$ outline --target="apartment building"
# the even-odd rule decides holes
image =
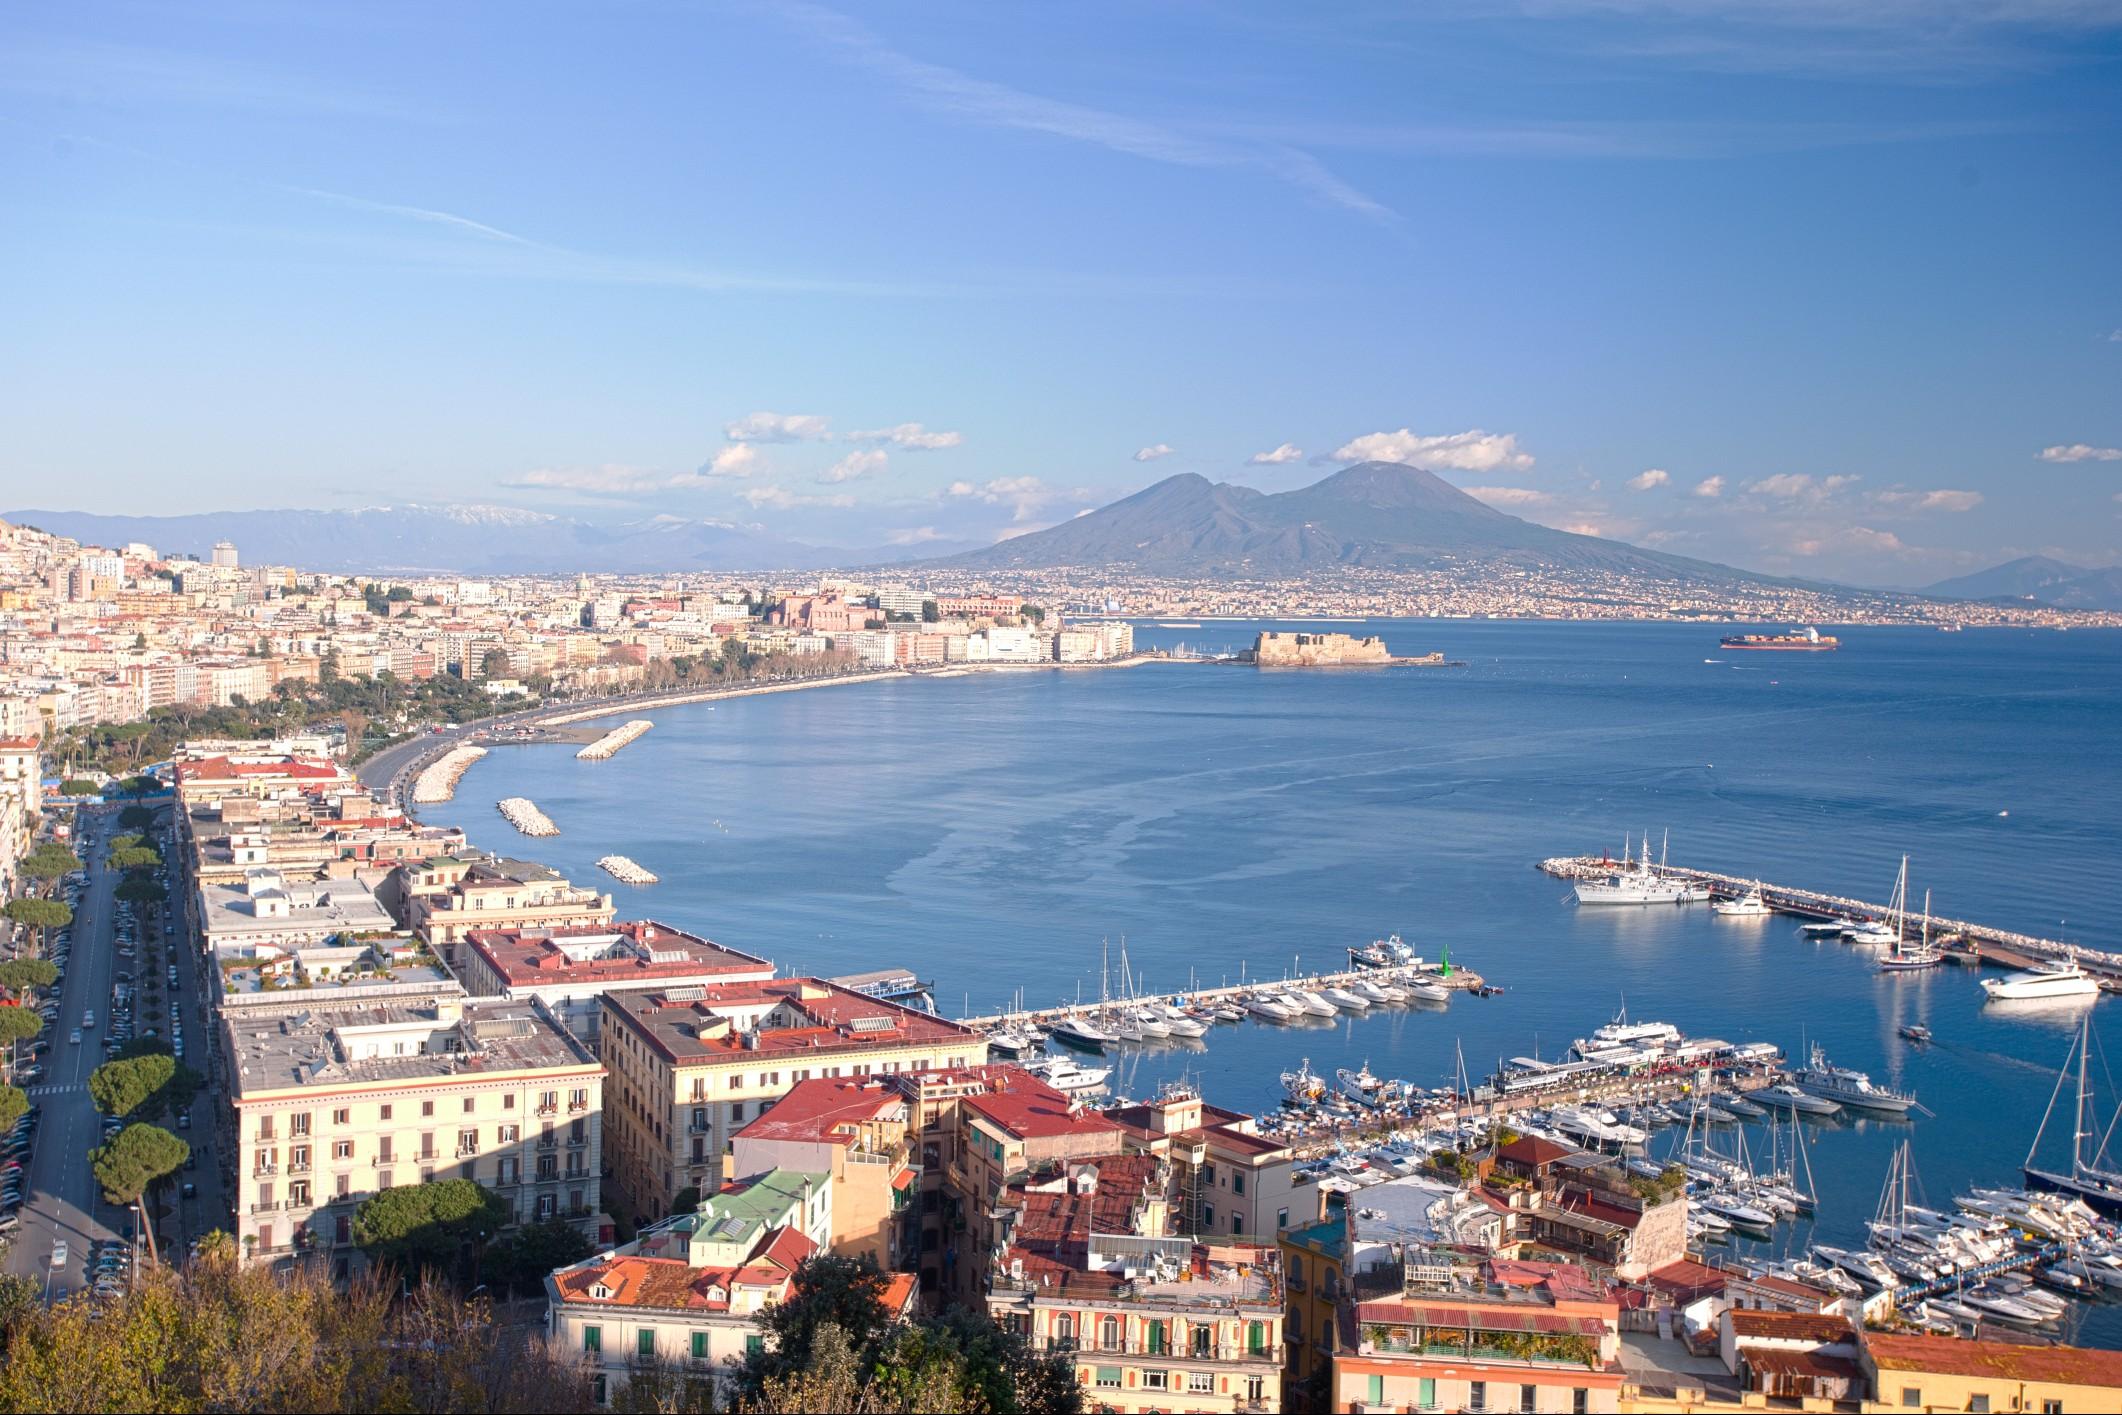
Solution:
[[[357,877],[292,882],[276,868],[252,867],[236,882],[202,882],[195,892],[197,936],[204,951],[218,959],[240,958],[318,944],[340,937],[392,933],[397,922],[377,897],[372,885]]]
[[[0,738],[0,894],[10,893],[19,885],[18,865],[32,843],[41,806],[41,740],[35,736]]]
[[[814,1078],[861,1078],[978,1065],[986,1059],[985,1037],[949,1021],[813,978],[790,979],[605,993],[598,1051],[612,1077],[608,1154],[617,1191],[638,1218],[661,1217],[681,1190],[712,1191],[729,1175],[726,1153],[730,1137],[801,1082]]]
[[[800,1083],[732,1137],[731,1171],[742,1176],[782,1168],[820,1175],[830,1194],[831,1221],[821,1243],[832,1252],[847,1256],[869,1256],[887,1272],[911,1265],[919,1230],[912,1224],[916,1177],[908,1101],[899,1087],[881,1079],[814,1078]]]
[[[610,925],[617,913],[611,894],[575,886],[556,870],[536,862],[492,856],[472,857],[449,855],[401,866],[394,882],[409,927],[425,936],[454,968],[459,966],[459,943],[473,930],[560,928],[579,925]]]
[[[1288,1143],[1260,1135],[1252,1116],[1209,1105],[1193,1087],[1173,1084],[1151,1102],[1109,1109],[1104,1114],[1124,1131],[1126,1148],[1163,1157],[1173,1164],[1175,1219],[1183,1231],[1204,1234],[1251,1235],[1271,1242],[1279,1231],[1316,1220],[1323,1211],[1323,1193],[1313,1181],[1297,1178],[1298,1162]]]
[[[1168,1234],[1167,1163],[1136,1153],[1053,1163],[1013,1180],[997,1199],[998,1238],[991,1255],[986,1306],[995,1321],[1021,1333],[1038,1349],[1071,1353],[1087,1405],[1122,1411],[1266,1411],[1282,1409],[1282,1286],[1274,1248]]]
[[[610,1241],[600,1193],[603,1070],[592,1053],[537,1002],[466,1001],[439,984],[430,999],[366,999],[342,981],[325,979],[310,986],[273,988],[270,1002],[223,1008],[220,1043],[233,1114],[237,1240],[245,1261],[321,1260],[337,1278],[362,1266],[352,1235],[352,1218],[362,1199],[395,1186],[466,1177],[501,1194],[518,1223],[562,1217],[580,1222],[593,1241]]]
[[[821,1236],[831,1229],[831,1189],[815,1174],[777,1168],[704,1198],[697,1212],[671,1217],[645,1229],[634,1241],[555,1272],[547,1277],[547,1339],[554,1353],[573,1356],[588,1366],[595,1403],[608,1405],[622,1391],[639,1362],[655,1360],[668,1370],[701,1374],[716,1381],[719,1404],[733,1366],[763,1341],[757,1316],[789,1295],[799,1264],[826,1246]],[[909,1311],[917,1289],[911,1276],[895,1275],[885,1293],[887,1316],[899,1320]]]
[[[540,1000],[581,1038],[594,1046],[601,1030],[602,995],[612,991],[766,981],[774,976],[773,964],[652,920],[600,924],[472,930],[462,937],[457,952],[466,989],[475,995]]]
[[[1867,1380],[1868,1410],[1926,1412],[2018,1412],[2045,1415],[2122,1409],[2122,1351],[1868,1331],[1861,1333],[1857,1362]]]
[[[1331,1408],[1338,1410],[1498,1410],[1579,1414],[1619,1410],[1623,1372],[1620,1360],[1619,1304],[1605,1284],[1574,1265],[1494,1260],[1477,1264],[1463,1251],[1409,1247],[1394,1262],[1357,1269],[1339,1311],[1340,1339],[1330,1369]]]

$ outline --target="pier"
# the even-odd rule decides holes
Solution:
[[[2084,948],[2073,944],[1933,914],[1927,917],[1934,941],[1941,944],[1945,958],[2020,967],[2072,958],[2098,979],[2104,991],[2122,991],[2122,954]],[[1810,920],[1855,922],[1888,919],[1893,912],[1890,905],[1790,886],[1771,884],[1751,877],[1669,865],[1651,865],[1650,870],[1659,876],[1707,885],[1717,897],[1741,897],[1759,887],[1764,902],[1774,911]],[[1557,878],[1573,881],[1601,878],[1622,867],[1602,856],[1578,856],[1543,859],[1537,868]],[[1909,937],[1919,915],[1909,913],[1902,922],[1904,937]],[[1609,907],[1671,907],[1656,905],[1618,905]]]
[[[487,748],[475,745],[460,745],[451,749],[420,772],[414,784],[413,801],[419,804],[437,804],[451,800],[459,780],[472,764],[487,754]]]
[[[1489,988],[1480,974],[1454,965],[1448,975],[1422,964],[1390,967],[1365,967],[1291,978],[1259,978],[1231,985],[1176,991],[1157,990],[1134,1001],[1165,1001],[1183,1007],[1214,1006],[1241,1001],[1261,992],[1282,992],[1293,988],[1314,991],[1361,979],[1396,982],[1420,980],[1453,990],[1484,992]],[[1101,1006],[1098,1002],[1077,1002],[1047,1007],[958,1019],[961,1025],[981,1030],[991,1030],[1025,1022],[1042,1024]],[[1106,1006],[1129,1006],[1126,1000],[1107,999]]]
[[[606,760],[653,728],[653,722],[647,719],[633,719],[607,733],[595,741],[581,748],[576,754],[577,760],[592,761]]]

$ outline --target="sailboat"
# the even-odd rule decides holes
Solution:
[[[1904,855],[1888,910],[1889,921],[1869,920],[1845,928],[1844,935],[1847,941],[1854,944],[1877,944],[1898,945],[1902,939],[1906,910],[1907,856]]]
[[[1930,892],[1926,889],[1920,940],[1915,947],[1909,948],[1897,933],[1887,952],[1879,961],[1879,969],[1884,972],[1901,972],[1927,969],[1939,965],[1942,955],[1929,941],[1930,911]]]
[[[2021,1170],[2030,1186],[2077,1197],[2099,1212],[2112,1216],[2122,1215],[2122,1172],[2112,1167],[2106,1156],[2107,1131],[2094,1131],[2095,1120],[2088,1078],[2088,1057],[2091,1040],[2090,1017],[2085,1018],[2073,1047],[2076,1064],[2076,1101],[2071,1163],[2067,1171],[2048,1169],[2035,1164],[2040,1144],[2070,1069],[2071,1056],[2067,1055],[2047,1109]],[[2088,1141],[2096,1141],[2088,1155]]]

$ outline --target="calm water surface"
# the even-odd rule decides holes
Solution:
[[[2122,633],[1847,629],[1837,655],[1720,654],[1714,627],[1381,621],[1368,626],[1404,655],[1440,649],[1467,668],[1278,672],[1179,664],[872,683],[656,711],[656,729],[608,763],[578,763],[566,747],[497,748],[429,818],[463,824],[477,845],[546,860],[588,883],[600,854],[626,852],[663,877],[659,886],[617,890],[623,915],[656,917],[813,974],[904,964],[933,979],[947,1012],[1097,996],[1102,939],[1159,989],[1341,965],[1346,947],[1391,932],[1481,970],[1507,994],[1305,1028],[1219,1027],[1205,1045],[1122,1056],[1117,1081],[1137,1095],[1183,1072],[1220,1103],[1262,1110],[1277,1102],[1279,1073],[1302,1058],[1442,1084],[1459,1045],[1477,1074],[1512,1054],[1554,1055],[1619,1009],[1700,1035],[1824,1045],[1834,1058],[1916,1091],[1934,1117],[1826,1126],[1812,1148],[1824,1237],[1860,1239],[1893,1145],[1908,1137],[1927,1194],[2015,1179],[2079,1013],[1985,1007],[1969,970],[1889,978],[1860,950],[1802,940],[1791,920],[1717,920],[1705,908],[1579,909],[1537,859],[1620,846],[1625,832],[1670,833],[1672,860],[1884,900],[1905,852],[1915,901],[1930,889],[1938,913],[2122,948]],[[562,828],[557,839],[524,841],[493,810],[509,794],[530,795]],[[1139,642],[1237,648],[1259,625],[1140,631]],[[2092,1311],[2080,1338],[2122,1345],[2122,1308]],[[1940,1041],[1919,1052],[1894,1033],[1920,1019]]]

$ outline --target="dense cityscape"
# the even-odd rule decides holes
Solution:
[[[235,1379],[262,1320],[303,1336],[275,1371],[250,1371],[237,1408],[780,1409],[1736,1409],[1803,1398],[1873,1408],[1970,1408],[1989,1389],[2072,1410],[2122,1394],[2122,1358],[1989,1334],[1972,1344],[1911,1303],[1918,1281],[1875,1264],[1705,1262],[1703,1242],[1806,1189],[1788,1169],[1741,1191],[1689,1169],[1615,1157],[1628,1124],[1497,1104],[1554,1089],[1538,1069],[1428,1095],[1363,1073],[1285,1078],[1296,1110],[1255,1118],[1185,1085],[1105,1100],[1104,1071],[1037,1048],[1042,1029],[1095,1046],[1229,1020],[1214,1004],[952,1022],[907,977],[780,975],[781,939],[714,940],[678,921],[626,916],[612,890],[419,819],[496,734],[566,734],[563,723],[660,703],[883,673],[1130,662],[1134,615],[1473,609],[1445,592],[1153,586],[1106,580],[619,584],[426,576],[353,578],[245,565],[226,543],[195,559],[5,530],[6,678],[0,692],[10,1057],[0,1235],[7,1241],[5,1409],[168,1408]],[[1731,1108],[1783,1074],[1779,1055],[1624,1027],[1603,1029],[1564,1076],[1615,1106],[1674,1099],[1679,1076],[1704,1078]],[[1482,984],[1380,944],[1310,992],[1236,997],[1257,1019]],[[2031,1201],[1982,1224],[1977,1264],[2009,1258],[1996,1233],[2093,1234],[2069,1209]],[[2050,622],[2023,610],[1880,603],[1888,622]],[[1786,619],[1824,599],[1668,604],[1673,613]],[[1486,614],[1556,608],[1553,588],[1489,598]],[[180,1335],[215,1311],[252,1313],[207,1346]],[[375,1349],[366,1366],[326,1370],[317,1354],[350,1341]],[[173,1344],[151,1365],[97,1353],[150,1338]],[[640,723],[586,744],[585,759],[624,749]],[[400,1354],[445,1329],[449,1356]]]

